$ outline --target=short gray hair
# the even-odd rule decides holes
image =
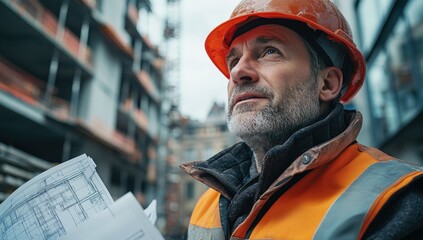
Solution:
[[[304,41],[307,50],[309,54],[311,66],[311,72],[314,77],[316,77],[320,70],[324,69],[327,66],[322,56],[320,56],[314,48],[303,38],[303,43]]]

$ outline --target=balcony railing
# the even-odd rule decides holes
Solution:
[[[88,121],[81,119],[77,119],[76,123],[85,130],[91,135],[102,142],[126,154],[128,160],[132,162],[139,162],[141,154],[138,148],[137,148],[134,140],[126,136],[122,133],[117,130],[110,127],[100,119],[95,119]]]
[[[5,59],[0,57],[0,90],[5,92],[26,103],[43,109],[47,111],[63,121],[69,119],[70,107],[69,102],[53,94],[52,99],[51,107],[47,108],[43,102],[46,86],[45,82],[31,75],[9,62]],[[53,93],[57,93],[58,89],[53,89]]]
[[[45,91],[45,83],[15,66],[6,60],[0,57],[0,89],[12,95],[29,104],[34,105],[41,105],[42,96]]]
[[[148,117],[143,110],[136,108],[133,103],[131,99],[125,99],[121,104],[121,110],[130,116],[137,126],[145,132],[153,136],[150,129],[151,128]]]
[[[133,113],[133,118],[137,125],[142,129],[147,132],[148,132],[148,119],[144,112],[142,110],[136,109],[135,110]]]
[[[58,36],[58,30],[59,28],[57,18],[48,10],[43,7],[38,1],[34,0],[29,1],[25,0],[11,0],[18,9],[21,14],[25,14],[30,17],[34,19],[36,24],[37,24],[49,35],[54,38],[61,37],[61,39],[56,40],[66,48],[75,58],[80,59],[83,63],[87,64],[91,68],[92,66],[92,58],[90,49],[79,41],[79,40],[72,32],[67,29],[63,29],[63,36]]]
[[[149,74],[145,71],[141,70],[134,74],[136,74],[137,79],[141,85],[149,94],[155,101],[160,101],[160,95],[158,90],[152,81]]]

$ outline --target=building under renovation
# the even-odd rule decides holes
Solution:
[[[158,49],[140,29],[147,23],[152,10],[150,0],[128,0],[124,1],[104,0],[0,0],[0,202],[30,178],[56,164],[85,153],[92,158],[97,165],[97,171],[114,198],[118,197],[131,190],[142,204],[146,204],[158,196],[158,167],[162,158],[158,152],[161,133],[167,129],[161,126],[166,116],[161,109],[165,86],[163,75],[164,58],[160,55]]]

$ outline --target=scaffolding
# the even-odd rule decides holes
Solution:
[[[180,0],[167,0],[167,12],[164,31],[164,37],[166,41],[166,66],[165,70],[167,85],[167,93],[169,101],[170,101],[171,109],[178,109],[180,97],[179,97],[180,67],[180,25],[181,13]]]
[[[180,116],[179,112],[180,90],[180,57],[181,53],[180,46],[181,7],[181,0],[167,0],[166,17],[163,33],[164,39],[164,48],[166,62],[165,69],[166,97],[163,107],[168,116],[168,122],[166,124],[168,128],[167,135],[168,142],[165,144],[167,147],[166,161],[162,162],[164,169],[166,169],[166,178],[161,178],[162,184],[166,186],[162,196],[165,202],[166,209],[162,214],[165,219],[166,225],[164,230],[167,239],[180,239],[182,229],[180,222],[179,208],[170,206],[176,206],[179,202],[178,198],[180,190],[179,182],[175,182],[171,181],[175,171],[179,172],[178,166],[167,161],[167,159],[176,158],[177,152],[170,143],[175,140],[174,132],[178,128]]]

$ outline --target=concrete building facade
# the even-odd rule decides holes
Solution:
[[[168,214],[174,216],[174,221],[178,223],[172,226],[180,226],[176,230],[175,236],[185,234],[188,227],[190,217],[193,209],[199,197],[204,193],[207,188],[205,185],[195,180],[190,176],[180,170],[178,164],[194,161],[202,161],[206,160],[222,150],[241,140],[230,133],[227,126],[225,104],[214,103],[209,112],[205,121],[200,121],[180,117],[179,136],[173,143],[172,149],[174,149],[174,159],[169,159],[169,166],[174,166],[174,171],[169,171],[170,175],[170,182],[174,183],[174,188],[168,190],[169,207]]]

